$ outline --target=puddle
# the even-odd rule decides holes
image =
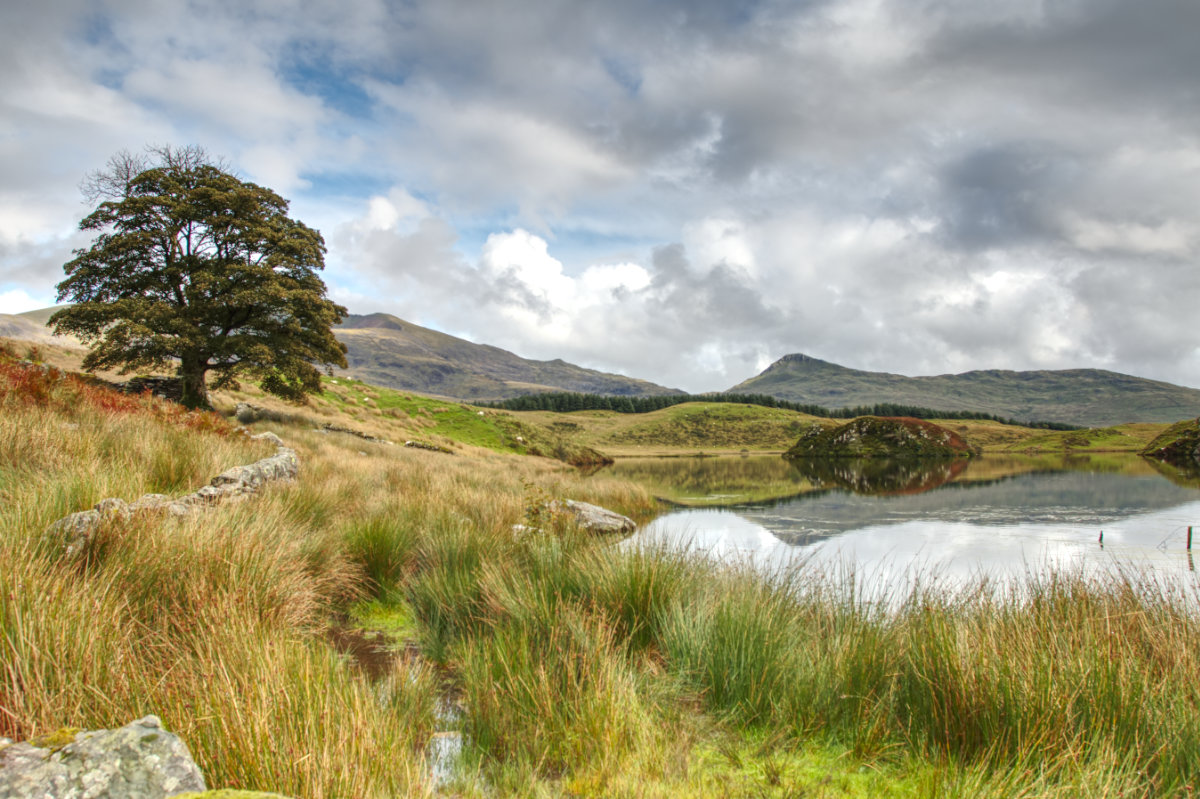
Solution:
[[[438,698],[435,709],[438,731],[433,734],[426,747],[425,754],[435,793],[447,787],[458,774],[458,766],[464,743],[460,729],[463,710],[450,689],[444,694]]]
[[[333,647],[366,675],[372,683],[379,683],[390,674],[400,659],[420,659],[420,652],[414,643],[399,648],[392,645],[383,633],[352,626],[343,618],[329,628],[326,637]],[[439,793],[453,782],[463,747],[463,738],[459,728],[463,712],[451,687],[444,686],[435,706],[437,731],[432,734],[425,748],[424,756],[434,793]]]
[[[389,674],[397,660],[408,655],[407,649],[398,649],[390,647],[384,634],[349,626],[344,621],[329,627],[326,637],[332,646],[340,653],[346,656],[352,664],[362,670],[369,680],[377,682]]]
[[[462,734],[457,731],[434,732],[426,748],[426,761],[431,777],[433,791],[439,791],[447,787],[452,781],[456,774],[456,769],[463,746]]]

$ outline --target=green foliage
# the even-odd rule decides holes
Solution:
[[[589,410],[603,410],[621,413],[648,413],[684,403],[732,403],[790,410],[822,418],[849,419],[867,415],[880,416],[904,416],[923,419],[984,420],[1044,429],[1069,430],[1077,429],[1075,425],[1058,422],[1021,422],[984,412],[944,410],[892,402],[833,409],[815,404],[792,402],[768,394],[740,393],[673,394],[635,397],[563,392],[549,392],[523,396],[499,401],[477,403],[484,407],[521,411],[571,412]]]
[[[84,363],[85,369],[120,368],[123,373],[140,368],[162,368],[176,364],[184,385],[184,404],[193,407],[207,406],[206,373],[216,373],[216,386],[236,385],[238,375],[253,377],[268,392],[294,401],[320,389],[319,372],[313,362],[345,366],[344,349],[330,330],[347,311],[325,298],[326,287],[316,273],[324,267],[324,241],[318,232],[287,216],[288,202],[271,190],[241,180],[212,164],[200,148],[153,150],[154,162],[121,154],[110,163],[108,172],[93,177],[94,196],[105,198],[79,225],[96,236],[90,248],[75,250],[75,258],[64,265],[67,278],[58,285],[58,301],[75,303],[50,317],[56,333],[75,334],[91,347]]]

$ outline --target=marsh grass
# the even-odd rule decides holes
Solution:
[[[146,398],[92,398],[91,387],[7,370],[0,408],[0,733],[21,739],[65,726],[114,727],[151,712],[184,737],[212,785],[273,790],[303,798],[419,796],[431,791],[423,751],[436,722],[434,701],[448,679],[463,705],[468,761],[479,765],[481,780],[467,794],[538,796],[1183,796],[1197,787],[1200,740],[1200,620],[1195,589],[1135,573],[1030,575],[1012,585],[983,582],[955,591],[920,583],[906,596],[872,597],[860,575],[817,573],[803,563],[772,578],[664,548],[627,548],[582,534],[548,511],[550,500],[569,496],[646,519],[656,511],[647,493],[625,482],[581,479],[559,463],[462,448],[456,456],[372,444],[284,420],[259,424],[282,435],[301,454],[301,481],[185,520],[138,517],[105,525],[82,560],[65,561],[44,528],[53,520],[107,497],[193,490],[222,469],[270,454],[217,419],[188,417]],[[376,683],[327,644],[326,627],[364,600],[384,616],[391,601],[403,607],[404,632],[420,641],[421,655],[398,658],[390,676]]]

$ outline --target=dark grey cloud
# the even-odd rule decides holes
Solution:
[[[562,357],[700,390],[731,386],[785,353],[800,351],[860,367],[921,374],[991,367],[1105,366],[1200,385],[1197,337],[1186,317],[1200,300],[1200,89],[1199,6],[1191,0],[1019,0],[995,4],[937,0],[511,2],[357,0],[334,6],[313,0],[82,3],[61,1],[0,9],[0,292],[52,287],[75,240],[79,178],[118,149],[156,142],[198,142],[231,159],[243,174],[281,190],[330,241],[328,281],[355,310],[386,310],[533,357]]]
[[[1054,218],[1064,202],[1070,200],[1083,168],[1078,155],[1045,142],[1021,141],[981,147],[945,164],[937,176],[941,191],[937,201],[945,223],[944,231],[951,246],[973,249],[1024,246],[1036,241],[1054,240],[1060,236]]]

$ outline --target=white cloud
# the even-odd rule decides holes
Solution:
[[[35,300],[50,294],[73,247],[80,246],[78,181],[117,150],[157,143],[198,143],[292,200],[294,214],[327,235],[330,288],[355,310],[383,310],[535,357],[560,357],[699,390],[730,386],[787,352],[801,351],[854,366],[909,372],[1100,365],[1200,385],[1191,310],[1200,302],[1200,158],[1195,7],[1172,0],[980,3],[859,0],[741,6],[678,3],[495,7],[450,0],[396,4],[364,0],[334,7],[311,0],[204,4],[63,1],[0,8],[0,296]]]
[[[53,304],[52,298],[44,296],[35,297],[23,290],[16,289],[0,292],[0,313],[7,314],[16,314],[48,307]]]

